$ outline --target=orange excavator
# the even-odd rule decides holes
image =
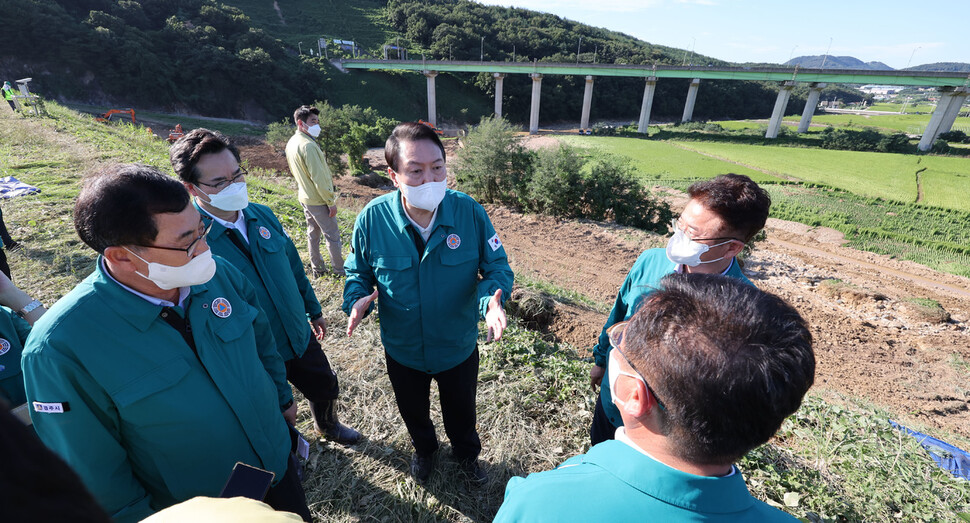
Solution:
[[[419,118],[418,123],[425,125],[429,127],[439,136],[444,136],[444,133],[434,125],[431,123],[420,119]]]
[[[169,143],[173,143],[185,134],[183,131],[181,124],[176,124],[175,129],[170,130],[167,140]]]
[[[96,118],[97,121],[102,122],[107,122],[111,121],[112,116],[117,115],[122,115],[126,114],[130,116],[132,123],[136,123],[135,112],[131,107],[126,109],[111,109],[106,112],[100,116]]]

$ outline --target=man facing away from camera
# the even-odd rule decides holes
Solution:
[[[672,274],[664,278],[629,321],[614,324],[607,334],[614,347],[609,356],[609,389],[623,421],[614,439],[593,446],[587,453],[571,458],[553,470],[510,479],[496,521],[662,521],[793,522],[797,519],[752,497],[734,462],[771,438],[789,415],[796,411],[814,380],[815,362],[810,331],[796,310],[781,299],[734,278],[703,274]]]

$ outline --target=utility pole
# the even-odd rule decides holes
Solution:
[[[302,57],[302,42],[299,42],[298,45],[299,53]]]
[[[583,37],[579,35],[579,41],[577,49],[577,58],[576,60],[578,64],[580,60],[581,46],[582,41]]]
[[[823,58],[823,61],[821,65],[820,69],[824,69],[825,64],[832,44],[833,39],[834,38],[830,37],[830,42]]]
[[[482,36],[481,39],[481,44],[480,61],[484,62],[484,36]]]
[[[907,61],[906,69],[908,69],[911,63],[916,51],[922,47],[920,46],[918,46],[914,48],[913,52],[912,52],[908,62]]]
[[[793,55],[793,54],[795,50],[798,46],[798,44],[795,44],[792,49],[788,60],[786,63],[787,63],[791,62]]]

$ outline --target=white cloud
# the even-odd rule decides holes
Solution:
[[[719,5],[717,1],[711,0],[676,0],[677,3],[684,4],[690,4],[708,6],[714,6]]]

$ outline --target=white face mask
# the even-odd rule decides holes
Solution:
[[[617,406],[621,408],[625,406],[625,402],[618,399],[615,390],[615,384],[619,375],[623,375],[642,381],[646,384],[645,380],[637,374],[622,371],[614,353],[616,349],[610,351],[608,359],[608,384],[612,400]]]
[[[724,256],[713,260],[701,261],[700,256],[710,250],[711,248],[723,245],[736,240],[729,240],[710,246],[693,241],[677,226],[675,221],[673,225],[674,233],[668,242],[666,249],[666,254],[669,260],[675,263],[693,267],[701,264],[718,262],[724,259]]]
[[[321,128],[318,123],[314,125],[307,128],[307,133],[313,137],[315,138],[319,136],[321,132]]]
[[[187,264],[180,266],[170,266],[145,260],[133,252],[126,248],[131,254],[148,264],[148,276],[136,271],[136,274],[150,281],[163,290],[168,290],[202,284],[208,282],[214,275],[216,271],[216,264],[209,249],[191,259]]]
[[[205,195],[209,198],[209,204],[218,209],[225,211],[236,211],[244,209],[249,205],[247,186],[245,182],[237,182],[229,185],[217,193]]]
[[[446,190],[446,181],[438,182],[430,182],[417,186],[410,186],[403,183],[399,183],[399,187],[407,203],[418,208],[429,211],[434,211],[444,198]]]

